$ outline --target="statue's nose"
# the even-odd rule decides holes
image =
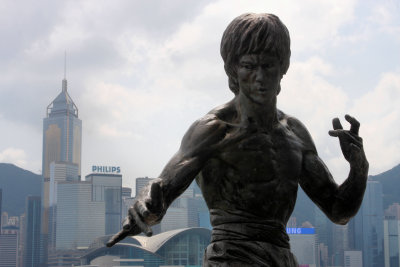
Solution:
[[[265,76],[264,70],[260,67],[258,67],[256,71],[256,82],[263,83]]]

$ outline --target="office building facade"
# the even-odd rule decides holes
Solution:
[[[92,187],[92,194],[91,198],[93,202],[104,203],[105,207],[105,234],[114,234],[121,229],[121,222],[122,200],[122,174],[110,174],[94,173],[86,176],[85,181],[91,183]]]
[[[318,262],[318,257],[317,238],[316,233],[314,228],[286,228],[288,234],[289,234],[291,250],[294,255],[295,255],[300,266],[304,265],[312,267],[316,267]]]
[[[140,177],[138,178],[136,178],[135,191],[135,197],[137,197],[142,189],[144,187],[150,182],[156,178]]]
[[[384,259],[385,267],[400,267],[400,256],[399,258],[400,252],[400,203],[394,203],[385,210],[384,231]]]
[[[344,267],[363,267],[363,261],[362,251],[344,251]]]
[[[383,202],[382,185],[377,181],[368,180],[367,186],[362,204],[357,214],[349,223],[349,242],[351,250],[363,251],[363,267],[379,267],[384,266],[384,250],[383,222],[384,218],[383,209]]]
[[[2,188],[0,188],[0,231],[1,233],[2,225],[2,217],[1,219],[2,211]]]
[[[79,168],[78,164],[66,162],[56,162],[54,161],[50,163],[50,175],[49,198],[49,220],[48,225],[49,229],[48,234],[48,249],[54,249],[56,236],[56,229],[57,223],[56,219],[57,217],[57,186],[59,182],[70,181],[78,181],[79,179],[78,172],[79,174]]]
[[[40,262],[40,234],[41,212],[41,198],[38,196],[28,196],[26,200],[25,216],[24,229],[23,233],[24,237],[23,256],[23,267],[34,267],[39,266]]]
[[[19,228],[15,226],[3,226],[3,229],[1,230],[0,237],[0,267],[17,267],[18,263],[18,236]]]
[[[90,182],[78,181],[65,181],[63,182],[59,182],[57,188],[57,219],[56,241],[55,248],[58,250],[68,250],[75,249],[79,247],[86,247],[96,238],[105,234],[105,202],[92,201],[92,185]]]

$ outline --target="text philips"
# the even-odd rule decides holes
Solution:
[[[99,173],[120,173],[120,167],[112,166],[92,166],[92,172]]]

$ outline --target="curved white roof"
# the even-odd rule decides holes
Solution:
[[[125,238],[124,240],[116,244],[115,243],[115,247],[135,247],[144,250],[153,254],[158,255],[158,250],[162,248],[166,243],[173,238],[186,233],[203,235],[209,237],[211,236],[211,230],[205,228],[195,227],[193,228],[186,228],[174,230],[155,235],[151,237],[143,236],[133,236]],[[95,242],[100,242],[104,244],[104,245],[100,247],[96,246],[90,251],[84,257],[88,257],[91,255],[102,253],[109,250],[105,245],[107,241],[112,235],[108,235],[97,239]]]
[[[189,231],[192,232],[196,232],[200,234],[211,235],[211,230],[204,228],[196,227],[194,228],[186,228],[168,231],[150,237],[144,236],[134,236],[128,237],[136,240],[140,243],[143,248],[153,253],[155,253],[166,243],[171,239],[181,234],[185,233]],[[125,243],[122,240],[121,244]]]

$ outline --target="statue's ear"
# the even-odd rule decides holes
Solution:
[[[237,81],[238,80],[232,77],[229,77],[228,80],[229,87],[234,94],[237,95],[239,92],[239,86]]]
[[[232,65],[231,64],[229,68],[227,64],[224,64],[224,68],[226,73],[228,77],[228,83],[229,87],[234,94],[237,95],[239,92],[239,85],[237,79],[234,74],[236,73],[236,69],[232,69]],[[233,67],[236,68],[236,67],[237,66]]]

